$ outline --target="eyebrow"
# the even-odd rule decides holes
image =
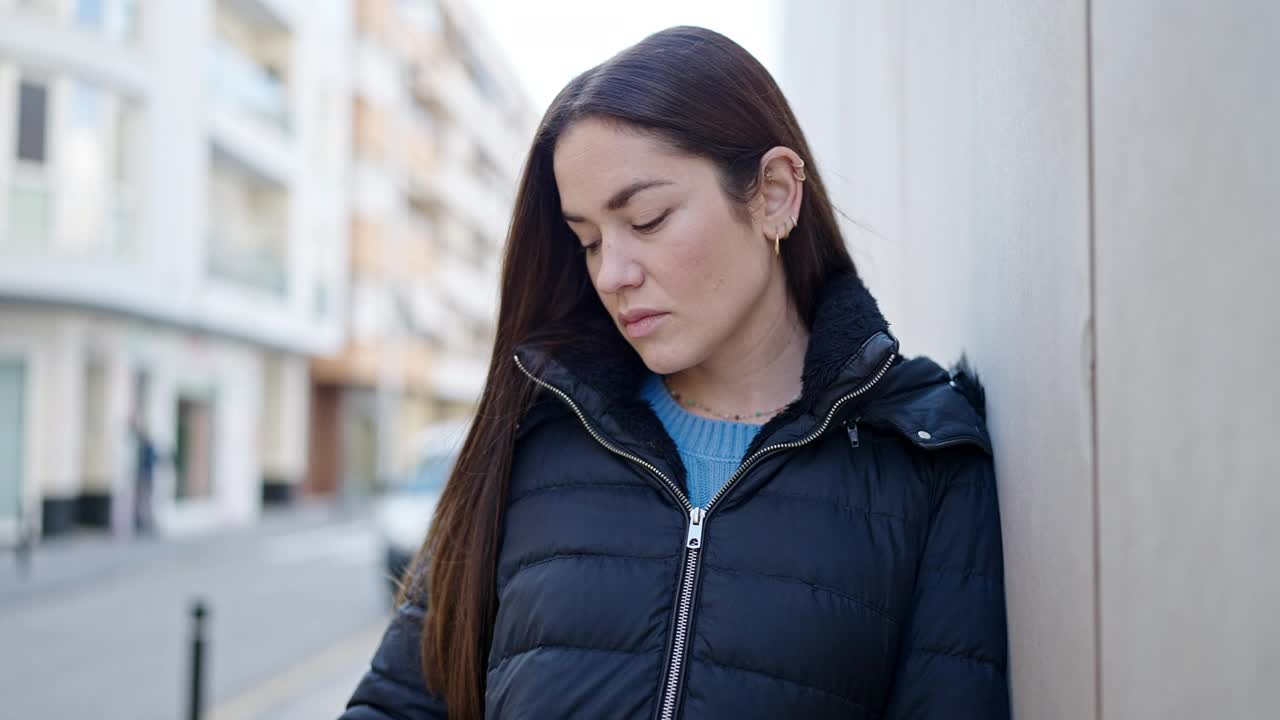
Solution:
[[[607,211],[615,211],[624,208],[636,194],[647,189],[674,184],[671,180],[642,180],[634,182],[615,193],[604,206]],[[568,213],[561,211],[566,222],[583,222],[583,217]]]

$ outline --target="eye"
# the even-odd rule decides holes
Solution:
[[[639,232],[647,234],[650,233],[655,232],[669,215],[670,211],[664,213],[656,219],[643,225],[632,225],[633,229]]]
[[[593,256],[598,252],[600,241],[595,242],[584,246],[580,246],[580,252],[588,257]]]

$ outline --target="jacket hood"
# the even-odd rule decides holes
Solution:
[[[982,398],[981,386],[962,364],[949,373],[927,357],[904,359],[898,354],[898,344],[875,300],[855,272],[836,275],[823,288],[810,329],[810,339],[804,362],[801,397],[764,425],[747,452],[748,456],[766,444],[795,441],[826,425],[853,417],[897,429],[919,446],[931,448],[970,441],[989,451],[990,445],[980,411],[967,397]],[[526,373],[570,399],[593,426],[623,448],[655,459],[682,484],[686,475],[674,443],[651,408],[637,394],[649,371],[639,356],[603,312],[596,312],[545,330],[517,346],[514,359]],[[533,426],[548,409],[529,414],[522,423],[522,431]],[[564,405],[551,397],[553,407]]]

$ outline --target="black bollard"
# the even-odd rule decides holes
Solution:
[[[190,720],[200,720],[203,714],[204,658],[206,642],[205,631],[205,625],[207,610],[203,600],[197,599],[193,604],[191,609],[192,623],[190,695]]]

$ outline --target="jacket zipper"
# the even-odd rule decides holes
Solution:
[[[791,449],[803,446],[811,442],[825,432],[836,413],[846,402],[865,393],[880,381],[889,368],[896,356],[896,352],[890,352],[873,377],[851,393],[841,397],[831,408],[819,428],[801,440],[767,446],[758,450],[744,461],[725,484],[715,493],[706,505],[708,514],[714,505],[749,468],[753,464],[766,455],[782,449]]]
[[[686,538],[684,564],[678,598],[675,626],[668,655],[668,667],[661,695],[661,709],[658,720],[674,720],[678,704],[697,579],[703,548],[702,536],[707,517],[718,500],[759,460],[776,451],[804,446],[824,433],[840,407],[848,401],[865,393],[881,380],[896,357],[896,352],[890,352],[874,376],[856,390],[838,399],[817,429],[801,440],[767,446],[758,450],[742,462],[730,477],[703,507],[693,507],[684,492],[655,466],[612,445],[596,432],[581,410],[568,394],[536,377],[525,368],[517,355],[515,361],[519,369],[534,382],[556,394],[572,409],[592,437],[606,449],[645,468],[668,486],[690,515]]]
[[[517,355],[514,355],[515,361],[518,368],[531,380],[559,397],[572,409],[591,436],[601,445],[612,452],[643,467],[668,486],[674,495],[683,505],[688,512],[692,512],[693,508],[686,495],[680,490],[678,486],[656,467],[650,463],[632,454],[618,448],[607,441],[596,431],[578,406],[567,393],[535,376],[525,368]]]

